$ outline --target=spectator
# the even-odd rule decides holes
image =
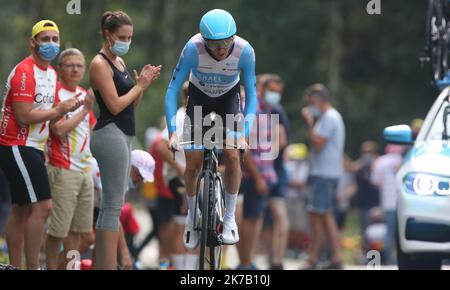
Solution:
[[[383,212],[380,207],[373,207],[369,212],[368,225],[364,233],[364,240],[365,242],[363,247],[364,253],[368,253],[370,251],[378,251],[384,258],[385,250],[385,245],[386,237],[388,233],[386,224],[384,221]],[[367,263],[366,259],[364,263]]]
[[[285,165],[288,179],[287,198],[287,206],[290,223],[289,241],[289,249],[294,250],[297,255],[307,247],[309,236],[309,228],[306,207],[307,193],[306,189],[308,174],[309,176],[308,150],[306,145],[301,143],[297,144],[292,144],[287,147],[285,153],[286,162]]]
[[[379,206],[379,193],[378,188],[371,183],[371,175],[373,163],[378,156],[378,147],[376,143],[372,141],[365,141],[361,146],[361,155],[358,160],[355,161],[353,167],[357,184],[356,203],[356,207],[358,208],[361,231],[361,234],[364,238],[364,233],[368,223],[370,209]]]
[[[57,72],[49,65],[59,52],[60,34],[55,22],[48,20],[44,20],[34,24],[29,41],[29,48],[31,55],[18,64],[12,71],[7,82],[2,111],[0,142],[0,168],[5,174],[9,184],[12,203],[11,211],[6,228],[6,235],[10,261],[11,265],[17,268],[22,268],[22,256],[25,249],[26,267],[30,270],[35,270],[40,268],[39,256],[44,232],[44,227],[52,207],[51,194],[48,176],[45,166],[44,148],[48,137],[50,122],[57,121],[69,112],[76,111],[84,102],[74,97],[60,103],[56,95],[57,85]]]
[[[349,156],[345,155],[344,158],[344,171],[338,182],[338,186],[336,200],[336,220],[338,228],[342,232],[344,228],[346,219],[347,213],[350,207],[350,203],[352,198],[356,194],[357,188],[355,177],[353,173],[352,161]]]
[[[160,75],[161,66],[156,67],[151,65],[144,66],[140,74],[134,71],[134,80],[121,56],[125,55],[129,50],[134,30],[131,18],[125,13],[121,11],[109,12],[103,14],[101,21],[101,27],[103,38],[102,47],[97,55],[92,60],[89,73],[91,85],[94,91],[99,107],[100,114],[91,139],[91,149],[98,162],[102,176],[103,196],[97,226],[96,248],[97,254],[97,269],[117,269],[117,245],[119,241],[119,217],[124,201],[124,197],[127,187],[127,180],[130,173],[131,149],[131,143],[135,133],[135,109],[139,104],[144,92]]]
[[[79,249],[80,234],[91,232],[93,205],[93,185],[91,176],[89,172],[91,153],[89,143],[91,131],[96,121],[95,117],[92,111],[93,101],[92,92],[87,92],[79,85],[83,79],[85,70],[85,58],[81,51],[72,47],[61,53],[58,60],[58,66],[61,78],[61,82],[57,92],[58,98],[62,101],[69,99],[76,95],[85,100],[85,105],[72,113],[67,114],[64,118],[50,126],[50,137],[47,142],[48,163],[47,168],[51,190],[53,195],[53,208],[49,217],[46,244],[46,265],[48,270],[66,269],[66,262],[67,251]],[[60,253],[61,245],[64,239],[67,247]],[[64,262],[58,263],[60,255]]]
[[[371,181],[380,189],[380,206],[382,210],[385,223],[387,227],[387,234],[385,238],[384,264],[395,264],[395,260],[393,256],[394,244],[396,233],[396,214],[397,198],[396,179],[395,181],[396,174],[402,163],[403,159],[402,154],[404,149],[403,146],[390,144],[386,146],[385,150],[386,154],[380,157],[375,161],[371,178]]]
[[[243,270],[256,269],[253,263],[256,247],[256,242],[260,234],[262,226],[262,218],[267,206],[267,197],[273,189],[278,180],[276,172],[274,168],[274,159],[265,156],[266,150],[275,151],[279,150],[279,145],[275,140],[280,139],[275,134],[279,134],[279,130],[278,126],[272,127],[272,123],[271,116],[272,110],[263,99],[262,91],[258,89],[258,106],[256,116],[256,121],[251,131],[250,140],[259,140],[257,148],[246,152],[244,156],[244,172],[240,190],[244,197],[242,229],[239,229],[239,234],[242,234],[240,244],[240,264],[237,268]],[[266,124],[263,123],[264,119],[268,121]],[[260,88],[260,83],[256,86]]]
[[[280,121],[279,128],[279,145],[280,147],[278,156],[274,162],[274,167],[278,180],[268,197],[268,201],[269,219],[269,238],[270,266],[271,270],[283,270],[283,260],[287,245],[290,225],[287,213],[286,201],[287,175],[284,165],[284,151],[288,143],[289,123],[287,116],[280,102],[283,94],[284,84],[279,76],[274,74],[263,75],[261,87],[258,91],[263,97],[261,101],[265,103],[272,110],[272,114],[278,115]]]
[[[338,182],[343,170],[342,158],[343,154],[345,139],[345,127],[341,116],[337,110],[331,105],[331,98],[325,86],[321,85],[321,89],[313,92],[313,104],[321,113],[320,117],[315,124],[312,112],[307,108],[302,109],[302,114],[308,127],[308,137],[311,144],[311,170],[308,184],[311,191],[310,201],[308,206],[311,229],[311,240],[308,258],[302,266],[301,269],[313,269],[317,267],[322,239],[322,234],[325,233],[331,246],[332,254],[329,264],[323,268],[328,269],[343,269],[341,254],[339,234],[333,214],[333,200],[336,193]]]
[[[414,141],[417,137],[423,125],[424,120],[417,118],[411,121],[411,127],[413,134],[413,139]]]

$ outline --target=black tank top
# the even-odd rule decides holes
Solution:
[[[131,136],[135,136],[135,122],[134,103],[132,103],[121,112],[115,116],[110,112],[105,104],[101,95],[98,90],[94,90],[95,97],[97,102],[99,106],[100,115],[95,126],[94,131],[102,128],[112,122],[116,124],[119,129],[126,135]],[[105,58],[110,65],[113,71],[113,81],[115,85],[118,96],[122,96],[126,94],[134,87],[134,83],[132,78],[126,67],[125,68],[124,72],[122,72],[118,69],[115,66],[103,53],[98,53],[104,58]]]

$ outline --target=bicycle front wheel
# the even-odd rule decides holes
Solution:
[[[206,173],[203,180],[204,184],[202,200],[202,206],[201,213],[202,211],[201,226],[200,246],[199,263],[199,270],[205,270],[205,261],[207,261],[208,232],[209,210],[208,211],[209,203],[209,193],[211,189],[211,178],[209,173]]]
[[[211,234],[211,240],[212,242],[210,246],[210,260],[209,262],[211,270],[220,270],[222,267],[222,251],[223,247],[221,237],[223,224],[223,220],[225,208],[223,184],[221,178],[217,176],[215,179],[213,191],[214,195],[211,195],[213,199],[210,205],[212,212],[210,224],[212,229]]]

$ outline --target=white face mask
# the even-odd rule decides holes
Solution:
[[[134,189],[138,186],[134,184],[130,176],[128,178],[128,185],[129,189]]]
[[[268,105],[273,106],[277,106],[280,104],[281,98],[281,94],[277,93],[279,92],[270,91],[266,91],[264,98]]]
[[[312,105],[311,104],[308,108],[309,110],[312,114],[314,118],[319,118],[321,114],[320,110],[316,107],[318,106]]]

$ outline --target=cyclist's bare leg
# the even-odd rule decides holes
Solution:
[[[186,163],[186,167],[184,177],[186,188],[186,192],[189,197],[192,197],[196,195],[198,189],[196,188],[197,184],[197,178],[201,171],[203,163],[203,151],[194,150],[196,151],[185,151]],[[190,205],[189,206],[190,209]]]
[[[240,157],[238,149],[224,149],[225,169],[225,173],[224,180],[226,195],[226,209],[225,218],[234,219],[235,215],[235,211],[237,199],[237,195],[239,191],[242,176],[240,162]]]
[[[25,253],[26,259],[27,269],[31,270],[35,270],[40,268],[39,256],[42,243],[44,236],[44,227],[51,210],[52,206],[52,200],[45,200],[31,205],[31,212],[25,226]]]
[[[195,203],[195,197],[198,191],[197,186],[197,180],[202,168],[203,162],[203,151],[194,150],[196,151],[185,151],[186,163],[186,167],[184,175],[188,205],[188,215],[192,220],[196,211],[198,211],[198,207]]]
[[[23,267],[22,263],[24,244],[25,225],[28,218],[31,212],[31,208],[29,205],[21,206],[14,204],[13,203],[6,227],[6,237],[8,249],[10,264],[15,267],[20,269]]]
[[[240,162],[240,157],[238,149],[224,149],[225,165],[225,175],[224,180],[226,193],[235,194],[239,192],[240,184],[242,176]]]

